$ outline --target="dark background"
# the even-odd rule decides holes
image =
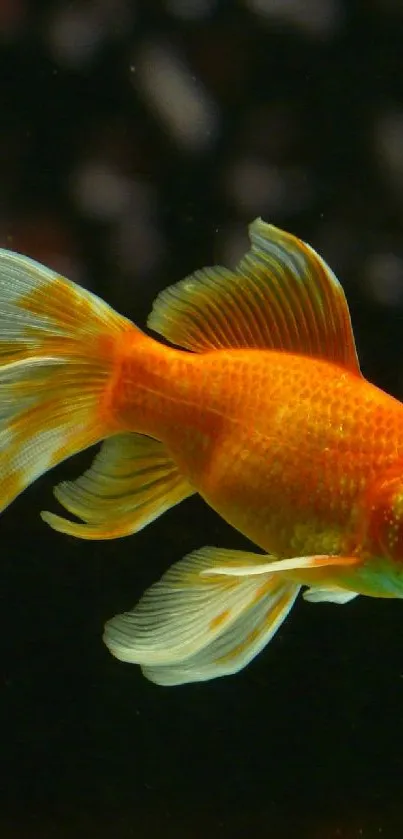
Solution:
[[[403,4],[397,0],[246,0],[238,3],[206,0],[47,2],[0,0],[0,180],[0,236],[3,244],[44,261],[105,297],[142,326],[157,291],[202,265],[219,261],[233,265],[246,246],[246,224],[257,214],[307,239],[323,254],[341,278],[349,300],[364,374],[400,398],[403,390]],[[88,451],[38,481],[1,517],[0,608],[1,674],[0,715],[0,839],[87,837],[249,837],[299,839],[398,837],[403,836],[403,605],[363,598],[343,607],[299,603],[272,644],[242,675],[209,683],[165,690],[148,683],[137,669],[113,660],[100,641],[104,620],[134,604],[146,587],[183,554],[202,544],[242,547],[245,543],[197,499],[191,499],[136,536],[115,542],[84,543],[52,533],[39,519],[40,509],[57,509],[50,490],[62,477],[78,475],[92,458]]]

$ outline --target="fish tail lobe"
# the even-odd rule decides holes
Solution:
[[[63,460],[114,432],[108,410],[108,395],[116,364],[116,351],[125,334],[138,332],[130,322],[116,313],[99,298],[25,256],[6,250],[0,250],[0,510],[5,508],[19,493],[39,476]]]

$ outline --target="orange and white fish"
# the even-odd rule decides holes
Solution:
[[[140,664],[147,678],[166,685],[209,679],[239,671],[269,642],[289,612],[302,586],[306,600],[346,603],[359,594],[380,597],[403,597],[403,405],[364,379],[359,368],[347,304],[342,287],[325,262],[309,245],[257,219],[250,227],[251,248],[235,270],[207,267],[158,295],[147,325],[175,346],[161,345],[95,296],[22,255],[4,250],[0,252],[0,495],[2,509],[34,479],[70,455],[104,439],[93,466],[75,482],[63,483],[54,491],[58,500],[80,523],[46,512],[42,518],[58,531],[87,539],[107,539],[132,534],[190,495],[198,492],[223,518],[256,544],[265,554],[204,547],[181,560],[150,588],[134,609],[107,622],[103,640],[116,658]]]

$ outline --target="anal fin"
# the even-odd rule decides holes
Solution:
[[[55,488],[55,496],[68,512],[81,519],[83,523],[71,521],[53,513],[43,511],[42,518],[57,531],[85,539],[109,539],[125,536],[140,530],[167,510],[195,492],[180,473],[160,441],[138,434],[124,433],[109,438],[104,442],[91,467],[76,482],[64,482]]]

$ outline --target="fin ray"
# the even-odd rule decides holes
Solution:
[[[208,572],[202,572],[212,575],[223,576],[246,577],[262,575],[269,573],[282,573],[302,569],[314,569],[328,566],[335,567],[355,565],[359,563],[358,557],[345,557],[329,555],[315,555],[303,557],[295,557],[277,560],[266,557],[262,557],[260,562],[243,564],[231,563],[229,562],[222,566],[218,565]]]

